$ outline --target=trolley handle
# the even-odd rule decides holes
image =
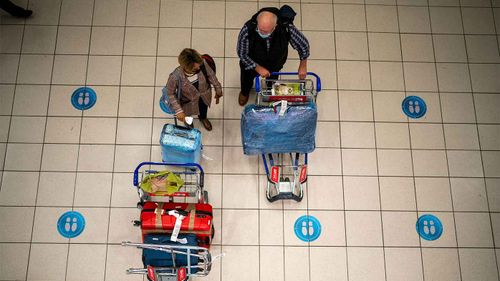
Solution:
[[[134,176],[133,180],[134,186],[139,186],[139,183],[138,176],[140,168],[145,165],[164,166],[168,166],[187,167],[196,167],[200,172],[200,186],[203,187],[204,185],[204,171],[202,167],[198,164],[194,163],[181,163],[183,164],[173,163],[153,162],[142,162],[135,168],[134,172]]]
[[[312,72],[307,72],[307,75],[310,75],[315,77],[316,79],[316,91],[319,92],[321,91],[321,81],[320,77],[316,74]],[[298,75],[298,72],[272,72],[271,75]],[[255,88],[257,93],[260,92],[260,75],[257,75],[255,79]]]

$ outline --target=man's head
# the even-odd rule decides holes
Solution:
[[[203,60],[201,56],[196,50],[188,48],[185,48],[180,54],[178,57],[178,61],[184,72],[188,74],[192,74],[196,73],[200,71],[200,67],[203,62]]]
[[[266,11],[262,11],[257,17],[257,31],[261,37],[265,38],[269,36],[274,30],[277,24],[278,18],[274,13]]]

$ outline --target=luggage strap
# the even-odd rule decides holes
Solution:
[[[194,227],[196,215],[196,208],[195,204],[189,203],[184,211],[190,214],[189,215],[188,231],[190,231],[194,230]],[[162,224],[162,216],[165,212],[164,207],[163,209],[164,203],[162,202],[158,202],[157,204],[157,208],[155,209],[156,219],[155,228],[158,229],[163,229]],[[181,220],[185,217],[183,214],[183,217]],[[169,214],[170,216],[170,211]]]

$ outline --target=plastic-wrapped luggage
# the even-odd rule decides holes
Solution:
[[[279,114],[281,107],[274,108],[270,107],[262,107],[254,105],[250,105],[246,106],[242,114],[241,123],[241,130],[244,154],[249,155],[275,153],[311,153],[315,148],[315,137],[317,118],[317,109],[315,103],[311,103],[306,105],[296,105],[288,107],[283,115]]]
[[[143,249],[143,255],[142,259],[145,267],[147,266],[160,267],[173,267],[174,263],[173,264],[172,254],[168,252],[151,249]],[[170,235],[160,234],[149,234],[144,237],[144,243],[147,244],[172,245],[193,246],[197,246],[197,239],[195,234],[178,235],[180,239],[186,239],[187,244],[179,244],[178,242],[174,242],[170,241]],[[177,254],[179,255],[175,255],[175,264],[177,267],[188,266],[187,255]],[[190,264],[194,265],[198,264],[198,258],[194,255],[190,255]],[[193,268],[193,273],[197,272],[195,268]],[[186,250],[181,250],[177,249],[177,251],[181,251],[186,252]]]
[[[201,132],[197,129],[178,126],[171,124],[165,124],[162,130],[160,138],[160,144],[162,148],[162,161],[168,163],[199,163],[201,154],[202,144]]]
[[[185,217],[182,221],[180,228],[180,234],[196,234],[198,241],[197,246],[209,248],[213,234],[212,221],[213,223],[212,207],[211,205],[198,203],[195,204],[170,202],[166,203],[160,203],[146,202],[143,207],[141,214],[141,228],[145,239],[148,234],[155,233],[173,233],[177,218],[175,216],[167,214],[172,210],[176,210],[184,213]]]

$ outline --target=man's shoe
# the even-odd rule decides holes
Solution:
[[[249,95],[244,95],[240,90],[239,97],[239,102],[240,106],[244,106],[248,101],[249,97]]]
[[[200,121],[203,125],[207,131],[211,131],[212,130],[212,126],[211,122],[207,119],[200,119]]]

